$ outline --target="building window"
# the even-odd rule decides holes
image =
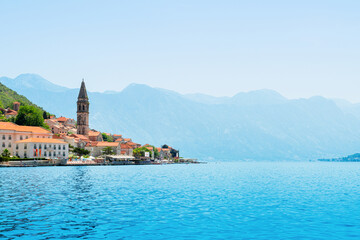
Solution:
[[[16,146],[16,150],[20,149],[19,148],[17,143]]]
[[[16,151],[16,156],[19,157],[18,151],[17,153]]]
[[[8,138],[10,141],[12,139],[11,135],[9,135]]]
[[[44,157],[47,157],[47,152],[45,150],[44,154]]]
[[[34,143],[34,149],[38,148],[37,147],[36,143],[35,145]]]
[[[8,145],[9,149],[11,147],[11,143],[9,143]]]
[[[2,145],[2,147],[5,147],[5,142],[3,142]]]
[[[53,149],[56,150],[56,145],[54,143]]]
[[[26,139],[28,139],[28,136],[26,136]]]
[[[2,139],[5,140],[5,135],[4,136],[3,134]]]
[[[23,136],[20,136],[20,140],[23,140]]]
[[[24,158],[27,158],[27,153],[25,151],[24,155]]]
[[[47,144],[45,144],[44,147],[45,151],[47,148]]]
[[[63,145],[63,150],[65,150],[65,145]]]
[[[39,145],[39,149],[42,149],[42,145],[40,143]]]
[[[27,144],[24,144],[24,149],[27,149]]]
[[[61,145],[58,145],[58,150],[61,150]]]
[[[65,152],[63,152],[63,156],[65,157]]]

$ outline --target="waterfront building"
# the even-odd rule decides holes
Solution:
[[[121,145],[120,143],[121,150],[121,154],[123,155],[127,155],[132,156],[133,154],[133,147],[131,146],[127,143],[122,143]]]
[[[113,142],[95,141],[91,141],[86,145],[85,149],[90,151],[90,155],[94,157],[97,157],[103,155],[103,150],[108,147],[110,147],[115,155],[120,155],[122,149],[121,148],[121,144],[118,142]]]
[[[77,134],[88,136],[89,134],[89,101],[84,81],[84,79],[81,84],[81,86],[78,97],[77,106]]]
[[[24,140],[16,141],[13,150],[13,155],[22,158],[40,158],[61,159],[67,159],[69,154],[69,150],[68,145],[65,141],[59,139],[45,138],[29,138]]]
[[[41,148],[42,150],[42,157],[49,157],[58,156],[67,157],[68,155],[68,144],[61,140],[53,139],[53,134],[49,131],[41,127],[27,126],[21,126],[11,122],[0,122],[0,152],[4,151],[4,149],[9,149],[11,156],[18,156],[23,158],[27,157],[34,158],[34,146],[35,148],[35,154],[37,149],[39,155]],[[57,150],[53,155],[53,151],[46,151],[44,153],[44,149],[49,147],[53,147],[55,143]],[[62,149],[58,149],[60,144],[60,148]],[[45,148],[45,143],[47,145]],[[50,152],[52,153],[50,156]]]

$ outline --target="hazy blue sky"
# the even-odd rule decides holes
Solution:
[[[290,98],[307,97],[314,95],[342,98],[360,102],[360,1],[303,0],[295,1],[220,0],[162,1],[88,1],[0,1],[0,76],[15,77],[22,73],[36,73],[55,83],[70,87],[79,87],[82,77],[86,79],[88,89],[94,91],[121,90],[131,83],[142,83],[186,93],[200,92],[218,96],[234,94],[238,92],[266,88],[273,89]]]

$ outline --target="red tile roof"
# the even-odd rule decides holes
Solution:
[[[24,126],[18,125],[14,123],[8,122],[0,122],[0,130],[11,130],[21,132],[30,132],[40,134],[51,134],[51,132],[41,127],[28,126]]]
[[[108,142],[96,141],[92,141],[88,143],[87,146],[96,147],[118,147],[119,145],[119,143],[113,142]]]
[[[78,138],[86,142],[90,142],[89,138],[84,135],[76,134],[72,134],[69,136],[73,137]]]
[[[89,136],[93,136],[96,137],[100,135],[101,135],[101,133],[96,131],[90,131],[88,132]]]
[[[57,121],[60,122],[64,122],[68,120],[68,119],[64,117],[57,118]]]
[[[127,143],[123,144],[120,145],[121,149],[132,149],[132,146],[131,146]]]
[[[111,147],[115,147],[119,146],[119,143],[115,142],[97,142],[97,146],[100,147],[106,147],[110,146]]]

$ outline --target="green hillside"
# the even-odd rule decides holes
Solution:
[[[34,104],[29,100],[25,97],[12,90],[4,85],[0,83],[0,107],[3,108],[8,108],[8,107],[12,109],[13,107],[13,102],[20,102],[21,104],[20,106],[28,105],[33,106],[35,107],[43,112],[43,109],[40,107]]]

